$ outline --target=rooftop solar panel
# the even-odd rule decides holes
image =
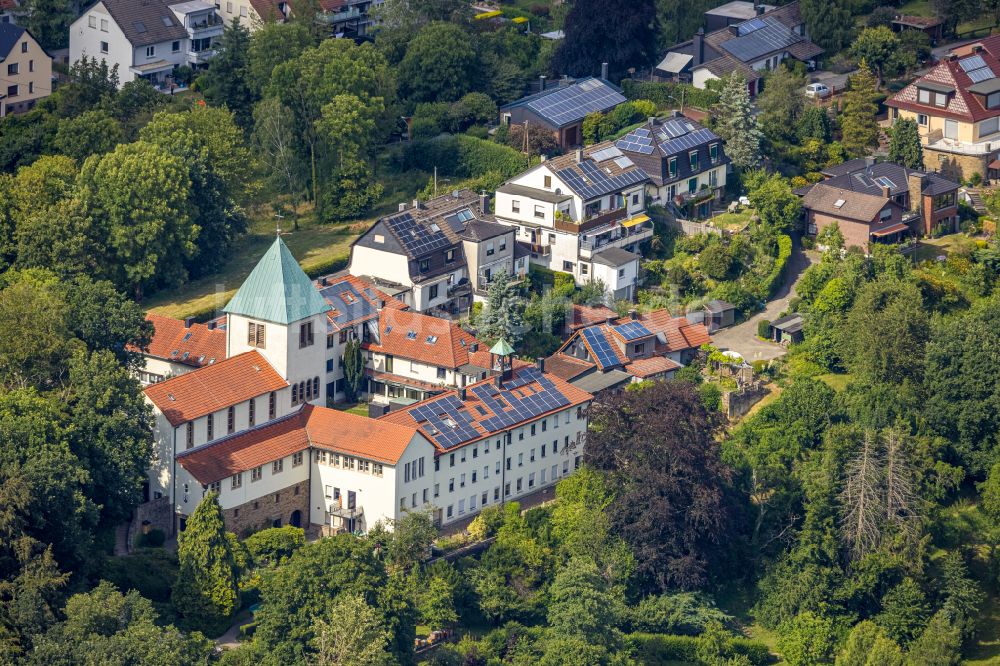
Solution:
[[[975,69],[967,72],[968,77],[974,82],[978,83],[996,78],[995,74],[989,66],[983,66],[985,67]]]
[[[636,321],[632,321],[614,327],[614,330],[627,341],[639,339],[653,335],[653,333],[640,322]]]
[[[976,55],[959,60],[959,63],[963,70],[967,72],[985,67],[988,67],[981,55]]]
[[[748,63],[758,60],[767,54],[782,50],[802,40],[803,37],[795,33],[775,18],[760,19],[765,25],[750,32],[721,43],[721,48],[742,62]]]
[[[742,36],[763,28],[765,24],[760,18],[755,18],[746,21],[738,25],[738,34]]]
[[[624,170],[635,165],[628,157],[622,156],[614,159],[615,164]]]
[[[600,162],[622,156],[622,152],[615,146],[612,146],[593,152],[590,157],[595,161]]]
[[[408,211],[385,219],[386,223],[411,255],[420,256],[436,250],[443,249],[451,244],[447,237],[440,230],[435,232],[420,225]]]
[[[377,310],[367,299],[362,297],[349,282],[345,281],[320,289],[320,295],[337,311],[337,315],[332,320],[339,324],[343,324],[376,314]]]
[[[582,118],[594,111],[605,111],[626,101],[626,98],[609,85],[598,79],[591,78],[583,80],[571,85],[557,88],[550,93],[528,102],[526,106],[555,126],[561,126]]]
[[[584,336],[598,363],[604,368],[613,367],[621,364],[611,345],[604,334],[599,328],[593,327],[583,329]]]

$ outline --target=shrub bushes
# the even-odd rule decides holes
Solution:
[[[698,637],[640,633],[633,633],[626,638],[633,649],[638,663],[649,664],[680,662],[697,664],[701,662],[698,656]],[[762,666],[771,662],[771,655],[766,645],[760,642],[742,638],[735,638],[730,641],[729,647],[734,656],[738,655],[745,656],[753,666]]]
[[[178,567],[176,555],[163,549],[145,549],[124,557],[109,557],[104,562],[101,573],[101,577],[113,583],[121,590],[135,589],[143,596],[155,602],[169,602],[171,595],[171,585],[176,580]]]
[[[251,535],[244,540],[244,544],[249,552],[255,564],[259,566],[271,566],[276,565],[291,557],[294,552],[305,544],[304,531],[300,528],[289,526],[261,530]]]
[[[758,320],[757,329],[757,335],[759,338],[768,339],[770,332],[770,321],[766,319]]]
[[[689,84],[644,82],[626,79],[621,82],[622,90],[626,97],[633,100],[644,99],[652,101],[662,106],[678,106],[682,97],[682,90],[684,103],[688,105],[706,110],[718,103],[718,93],[708,89],[699,89]]]
[[[466,135],[443,135],[432,139],[414,141],[403,148],[400,158],[402,170],[410,170],[417,169],[429,172],[437,167],[440,175],[474,178],[491,172],[499,173],[505,180],[524,170],[526,163],[525,156],[513,149],[499,144]]]

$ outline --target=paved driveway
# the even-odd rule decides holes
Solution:
[[[769,360],[783,356],[787,350],[779,344],[757,339],[757,324],[762,319],[775,320],[788,308],[790,301],[795,295],[795,285],[807,267],[818,261],[819,255],[815,252],[805,253],[796,239],[785,276],[774,298],[767,303],[764,310],[755,314],[743,323],[717,331],[712,336],[713,344],[721,350],[733,350],[739,352],[747,361],[762,360]]]

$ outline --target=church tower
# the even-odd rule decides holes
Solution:
[[[263,256],[224,310],[227,316],[227,357],[253,350],[257,350],[292,387],[292,407],[307,402],[325,406],[325,372],[327,313],[331,308],[322,297],[279,236]]]

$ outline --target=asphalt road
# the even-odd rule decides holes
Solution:
[[[772,300],[768,301],[763,310],[755,314],[743,323],[717,331],[712,336],[713,344],[721,350],[734,350],[741,354],[747,361],[775,359],[784,355],[787,350],[780,345],[757,338],[757,324],[761,319],[774,320],[787,310],[790,302],[795,295],[795,286],[805,269],[819,260],[816,252],[805,252],[796,238],[783,282]]]

